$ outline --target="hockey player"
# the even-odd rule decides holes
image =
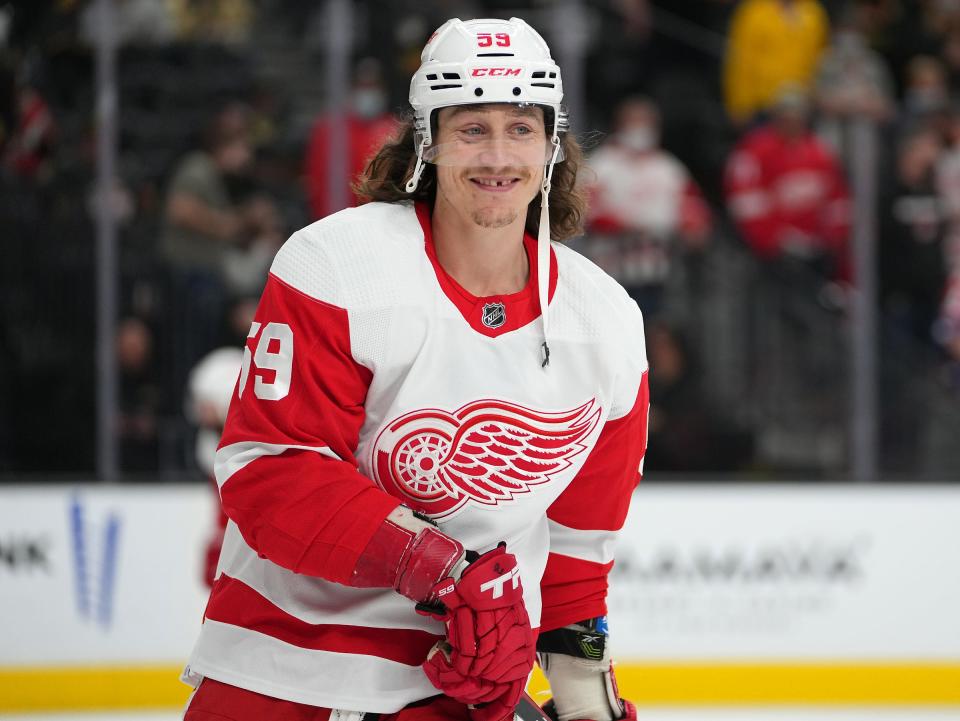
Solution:
[[[617,693],[607,642],[605,601],[613,541],[625,518],[645,452],[648,397],[642,321],[639,310],[618,285],[594,266],[557,242],[578,233],[584,206],[576,179],[580,150],[566,131],[560,72],[542,38],[521,19],[448,21],[430,37],[411,85],[412,121],[371,160],[360,190],[373,202],[334,214],[293,234],[275,258],[250,334],[215,466],[222,502],[230,519],[202,630],[183,677],[197,688],[185,714],[187,721],[246,719],[502,721],[511,717],[538,652],[554,692],[550,713],[563,720],[636,718],[635,709]]]

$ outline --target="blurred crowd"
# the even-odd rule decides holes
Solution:
[[[222,388],[230,386],[272,255],[292,231],[357,199],[329,183],[330,154],[343,151],[352,176],[393,129],[424,40],[445,18],[523,15],[557,48],[581,47],[583,116],[572,120],[588,151],[591,206],[586,235],[574,245],[624,284],[645,312],[651,373],[650,447],[647,474],[837,477],[846,472],[849,310],[858,279],[851,252],[857,193],[852,180],[865,153],[873,157],[881,386],[881,444],[884,475],[957,476],[951,430],[960,418],[960,4],[954,0],[628,0],[353,3],[354,64],[343,125],[345,148],[330,148],[333,118],[322,86],[328,18],[324,3],[292,0],[113,0],[119,54],[119,177],[108,201],[120,231],[120,311],[115,348],[120,378],[118,424],[124,475],[174,478],[209,475],[204,461],[223,421]],[[93,47],[103,26],[92,2],[13,3],[0,1],[0,215],[5,259],[0,278],[0,472],[89,473],[93,469],[94,364],[95,110]]]

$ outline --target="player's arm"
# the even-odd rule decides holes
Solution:
[[[598,721],[636,717],[632,706],[618,697],[606,635],[606,600],[609,572],[613,564],[613,543],[624,523],[632,494],[638,483],[646,447],[649,398],[642,326],[637,310],[634,369],[622,383],[621,406],[614,408],[585,464],[572,483],[547,511],[551,537],[547,566],[541,583],[543,603],[541,630],[537,645],[538,657],[554,693],[550,712],[563,721],[583,719]]]
[[[415,515],[359,472],[355,454],[364,417],[364,401],[373,373],[354,359],[350,344],[349,312],[343,305],[329,261],[306,240],[296,234],[277,255],[248,337],[241,374],[231,404],[216,461],[216,475],[224,509],[250,547],[262,557],[295,572],[354,586],[392,587],[416,601],[425,600],[434,584],[448,575],[465,553],[461,545]],[[302,266],[316,264],[315,273],[325,279],[304,287]]]

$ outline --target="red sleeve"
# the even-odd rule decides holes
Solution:
[[[363,549],[398,501],[374,486],[373,482],[359,473],[355,456],[371,372],[352,359],[347,311],[307,296],[270,274],[248,339],[240,379],[231,404],[217,457],[216,471],[224,511],[237,525],[244,539],[259,555],[295,572],[344,583],[349,579]]]
[[[588,459],[574,480],[547,511],[551,533],[551,550],[541,585],[543,606],[540,630],[545,632],[582,620],[606,614],[607,576],[613,565],[612,548],[616,533],[624,524],[632,495],[640,479],[640,471],[646,448],[649,399],[647,375],[644,371],[634,405],[627,415],[606,423]]]

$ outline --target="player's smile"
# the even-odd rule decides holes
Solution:
[[[521,181],[520,177],[500,176],[482,176],[480,177],[471,177],[470,181],[483,191],[500,193],[512,190]]]
[[[474,171],[467,175],[470,184],[483,193],[504,194],[524,185],[530,179],[531,173],[519,170],[509,169],[505,171],[496,172],[484,169],[481,173]]]

